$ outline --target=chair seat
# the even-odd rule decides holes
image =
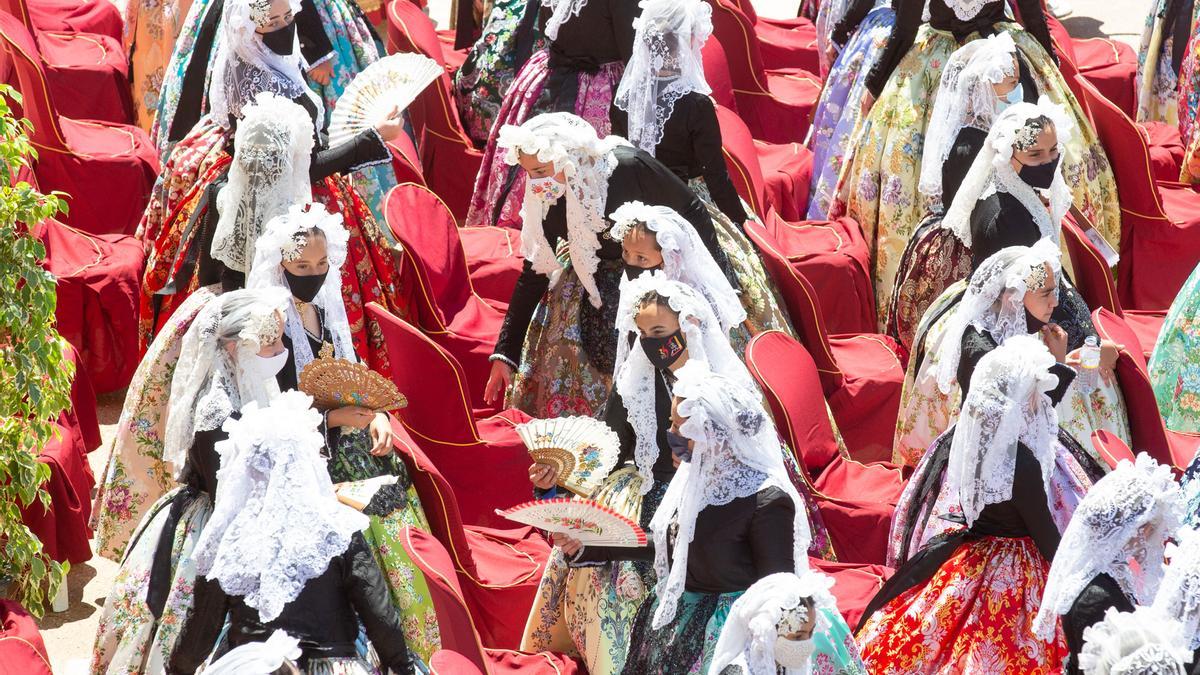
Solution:
[[[825,561],[809,557],[809,562],[812,567],[830,576],[834,581],[831,591],[835,598],[840,612],[851,629],[857,626],[867,605],[894,571],[890,568],[875,564],[857,564]]]
[[[1137,69],[1137,57],[1132,48],[1123,42],[1101,38],[1071,39],[1075,63],[1079,73],[1091,83],[1106,98],[1131,117],[1136,117],[1136,96],[1134,80]]]
[[[1174,183],[1160,182],[1157,187],[1164,213],[1170,222],[1156,221],[1139,222],[1132,236],[1136,243],[1133,251],[1127,255],[1133,258],[1136,269],[1132,280],[1133,302],[1122,303],[1137,309],[1167,309],[1200,259],[1200,194],[1196,186]]]
[[[886,560],[887,544],[896,505],[906,483],[902,471],[891,464],[862,464],[839,456],[825,468],[812,484],[818,493],[818,506],[839,560],[843,562],[882,564]]]
[[[92,533],[88,525],[91,513],[91,491],[95,486],[95,479],[87,460],[83,438],[60,419],[55,437],[50,440],[38,456],[38,461],[49,466],[50,478],[44,486],[51,498],[50,508],[45,508],[36,500],[21,511],[22,521],[43,542],[45,554],[57,561],[78,564],[91,559],[92,553],[89,541]]]
[[[799,143],[774,144],[755,140],[755,150],[762,170],[767,198],[785,221],[802,221],[807,211],[812,170],[812,152],[806,147]]]
[[[505,673],[518,673],[522,675],[539,673],[559,675],[564,675],[581,672],[581,669],[574,660],[563,654],[551,652],[540,652],[533,654],[511,650],[504,650],[485,648],[485,654],[488,660],[488,667],[491,672],[497,675]]]
[[[497,310],[505,312],[523,265],[523,259],[520,252],[521,243],[519,231],[509,228],[485,227],[460,227],[459,231],[472,284],[478,294]]]
[[[1177,125],[1170,125],[1160,122],[1143,122],[1138,124],[1145,137],[1150,154],[1151,173],[1156,181],[1174,182],[1179,180],[1181,166],[1185,152],[1184,145]]]
[[[49,659],[43,639],[38,629],[37,622],[23,607],[14,600],[0,598],[0,664],[4,664],[5,672],[26,675],[52,675]]]
[[[111,123],[97,120],[60,117],[59,122],[68,146],[74,151],[91,159],[101,160],[123,158],[131,158],[146,147],[137,134],[137,128],[129,125]]]
[[[128,81],[128,66],[124,49],[119,41],[105,35],[76,33],[40,32],[36,39],[44,64],[48,84],[51,88],[58,113],[69,118],[102,120],[123,125],[131,120],[132,104]]]
[[[1158,311],[1136,311],[1131,310],[1123,312],[1122,318],[1137,337],[1142,353],[1148,361],[1152,353],[1166,316],[1166,312]]]
[[[764,66],[768,68],[800,67],[812,72],[819,72],[819,59],[816,44],[816,27],[812,22],[802,18],[787,20],[791,25],[765,21],[760,18],[755,27],[758,43]]]
[[[99,34],[118,40],[122,39],[124,22],[116,5],[108,0],[25,0],[32,23],[38,31],[56,31]]]
[[[803,120],[806,126],[811,117],[811,111],[815,106],[820,94],[822,86],[820,79],[810,71],[801,69],[773,70],[766,72],[768,89],[772,95],[789,104],[800,109],[809,111]]]
[[[821,299],[836,299],[836,302],[822,302],[822,312],[826,333],[874,332],[875,326],[874,296],[869,273],[870,254],[860,228],[856,222],[848,218],[831,221],[817,221],[787,222],[768,213],[767,229],[774,237],[790,266],[808,279]]]
[[[844,385],[828,397],[830,407],[852,459],[865,463],[889,461],[904,377],[906,356],[900,346],[890,337],[878,334],[830,335],[829,342],[834,358],[843,374]]]

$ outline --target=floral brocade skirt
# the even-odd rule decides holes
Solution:
[[[1068,652],[1060,629],[1052,642],[1044,642],[1032,633],[1032,622],[1041,601],[1049,567],[1031,538],[984,537],[963,542],[927,581],[903,592],[866,620],[857,636],[863,659],[873,675],[931,675],[944,673],[1049,675],[1059,673]]]
[[[1168,312],[1155,345],[1149,365],[1151,381],[1161,414],[1168,429],[1179,432],[1200,433],[1200,267],[1196,267],[1177,295]]]
[[[868,115],[843,166],[829,214],[833,218],[849,215],[859,223],[873,255],[875,293],[882,323],[902,253],[923,215],[934,207],[932,200],[918,191],[926,127],[940,83],[942,67],[959,45],[950,34],[923,24],[911,50],[901,60]],[[1098,137],[1052,59],[1037,42],[1016,24],[1000,23],[995,28],[1011,35],[1041,94],[1065,107],[1076,123],[1066,147],[1060,169],[1077,205],[1108,241],[1120,241],[1120,213],[1114,176]]]
[[[626,664],[626,673],[667,673],[682,675],[706,675],[715,652],[716,645],[733,604],[745,591],[720,594],[690,592],[685,590],[680,595],[675,618],[661,629],[652,629],[653,615],[657,607],[657,600],[643,603],[634,622],[633,638]]]
[[[505,125],[519,125],[537,114],[549,112],[571,112],[592,124],[601,138],[610,134],[609,109],[624,69],[623,62],[603,63],[595,73],[578,72],[578,93],[572,109],[558,111],[548,95],[547,84],[552,74],[549,64],[549,50],[541,50],[532,55],[512,81],[493,123],[475,185],[465,226],[501,225],[519,229],[521,225],[520,209],[524,194],[525,173],[517,167],[510,167],[504,160],[505,151],[497,146],[500,129]]]
[[[1138,68],[1136,76],[1137,122],[1161,122],[1174,126],[1178,124],[1177,95],[1179,76],[1175,71],[1173,62],[1174,36],[1166,23],[1165,17],[1169,2],[1165,0],[1156,0],[1147,15],[1138,53]]]
[[[907,244],[900,261],[884,324],[884,332],[898,341],[907,349],[911,349],[918,325],[928,309],[946,289],[955,282],[969,277],[972,263],[971,252],[953,233],[941,227],[942,214],[931,214],[922,221]]]

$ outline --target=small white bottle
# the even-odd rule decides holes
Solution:
[[[1095,336],[1088,336],[1080,352],[1080,366],[1078,379],[1081,390],[1086,392],[1095,388],[1098,384],[1098,372],[1101,351],[1098,340]]]

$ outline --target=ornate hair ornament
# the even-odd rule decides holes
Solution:
[[[1016,131],[1013,145],[1018,150],[1027,150],[1036,144],[1038,137],[1048,126],[1052,126],[1053,122],[1045,115],[1040,115],[1026,121],[1026,123]]]
[[[809,609],[802,599],[796,606],[784,610],[780,619],[777,624],[777,633],[782,636],[790,635],[801,631],[807,622],[809,617]]]
[[[260,349],[265,346],[274,343],[280,336],[282,332],[282,326],[280,320],[279,312],[274,311],[269,313],[250,318],[245,326],[239,334],[239,338],[243,343],[256,345]]]
[[[271,9],[273,3],[272,0],[249,0],[248,5],[251,19],[258,28],[263,28],[269,25]]]
[[[1027,293],[1040,290],[1045,287],[1048,277],[1045,264],[1039,262],[1031,266],[1029,274],[1026,276],[1025,281]]]
[[[308,242],[309,234],[303,231],[294,233],[289,241],[284,244],[281,248],[283,262],[292,262],[300,258]]]

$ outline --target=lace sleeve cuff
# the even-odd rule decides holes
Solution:
[[[316,68],[317,67],[333,60],[337,55],[335,51],[330,51],[325,55],[308,64],[306,68],[306,72]]]
[[[505,363],[515,370],[519,368],[519,364],[516,363],[511,359],[503,354],[495,353],[488,358],[489,362],[500,361]]]
[[[391,163],[391,152],[378,130],[370,127],[359,134],[363,158],[348,167],[347,172],[357,171],[366,168]]]

